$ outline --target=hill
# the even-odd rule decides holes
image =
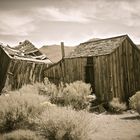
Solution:
[[[62,57],[61,50],[61,46],[59,45],[45,45],[39,49],[42,53],[46,54],[49,59],[53,62],[55,63],[59,61],[59,59],[60,61]],[[75,49],[75,47],[65,46],[64,50],[65,48],[65,56],[66,56]]]

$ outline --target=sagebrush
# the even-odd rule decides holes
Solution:
[[[38,131],[40,134],[40,135],[49,140],[91,140],[94,133],[96,127],[92,119],[93,119],[94,116],[86,112],[80,111],[79,112],[75,111],[70,108],[59,107],[55,107],[53,108],[48,108],[40,117],[36,122],[38,122]]]
[[[32,127],[32,119],[40,114],[44,109],[44,107],[39,104],[43,102],[44,102],[45,98],[36,94],[21,94],[17,91],[9,93],[7,96],[2,95],[1,97],[0,95],[0,132],[5,132],[10,131],[21,128],[25,128]]]
[[[43,94],[49,96],[50,101],[54,104],[60,105],[63,106],[70,106],[75,109],[79,110],[84,109],[88,106],[87,97],[87,96],[91,94],[91,88],[90,84],[87,84],[81,81],[77,81],[72,83],[66,84],[61,83],[58,87],[52,83],[50,83],[47,79],[45,84],[45,88],[43,88],[41,89],[45,91],[42,91]]]
[[[137,91],[139,92],[135,92],[137,93],[135,94],[131,97],[130,97],[129,101],[129,105],[131,109],[137,110],[137,111],[140,115],[140,91]]]
[[[67,84],[69,83],[63,84],[65,83],[60,83],[59,86],[57,86],[49,81],[48,78],[45,78],[44,81],[44,83],[36,83],[32,85],[25,85],[18,91],[21,93],[26,93],[37,94],[41,95],[46,96],[51,103],[56,104],[62,106],[70,106],[75,109],[77,110],[81,110],[87,108],[89,102],[87,101],[87,97],[89,94],[90,96],[92,91],[91,89],[91,85],[89,84],[87,84],[81,81],[76,81],[72,83]]]
[[[43,138],[35,133],[35,132],[30,130],[26,130],[18,129],[20,130],[16,130],[6,134],[4,134],[2,138],[4,139],[2,140],[43,140]]]
[[[137,105],[137,108],[136,109],[139,114],[140,114],[140,100]]]
[[[109,102],[109,111],[112,113],[121,113],[127,109],[126,103],[120,103],[119,99],[117,98],[113,98],[112,101]]]
[[[63,84],[61,83],[58,87],[47,80],[46,79],[45,84],[41,83],[37,83],[32,85],[24,85],[21,89],[14,91],[9,91],[4,95],[0,96],[0,134],[7,133],[2,136],[6,140],[14,140],[19,139],[23,140],[30,139],[35,140],[39,139],[58,140],[88,140],[92,139],[96,126],[94,124],[93,120],[94,115],[89,113],[85,111],[76,111],[72,109],[78,110],[83,109],[87,106],[87,96],[91,94],[91,89],[89,84],[86,84],[80,81],[68,84]],[[57,105],[61,106],[61,107],[55,106]],[[67,106],[63,108],[62,106]],[[24,133],[25,135],[25,139],[24,138]]]

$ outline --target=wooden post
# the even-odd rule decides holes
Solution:
[[[65,57],[65,53],[64,46],[64,42],[61,42],[61,47],[62,59]]]

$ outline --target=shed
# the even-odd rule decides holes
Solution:
[[[76,47],[75,51],[71,53],[68,57],[63,58],[62,60],[46,69],[43,74],[56,84],[61,81],[69,83],[77,80],[81,80],[87,83],[90,83],[95,94],[100,101],[109,101],[113,98],[116,97],[123,101],[127,101],[129,97],[133,95],[135,91],[140,90],[140,51],[136,45],[131,40],[128,35],[124,35],[105,39],[101,39],[93,41],[82,43]]]
[[[14,47],[6,46],[2,44],[0,46],[0,93],[4,87],[9,89],[10,90],[16,89],[21,87],[22,85],[36,82],[40,82],[43,81],[43,70],[52,64],[52,62],[48,59],[46,55],[42,54],[34,45],[27,40],[24,40],[26,41],[20,43],[18,46]]]

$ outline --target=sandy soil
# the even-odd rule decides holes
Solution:
[[[97,125],[97,129],[96,129],[94,134],[93,137],[94,137],[93,140],[140,140],[140,116],[136,113],[126,112],[126,113],[119,115],[111,115],[101,114],[96,116],[96,120],[95,121]]]

